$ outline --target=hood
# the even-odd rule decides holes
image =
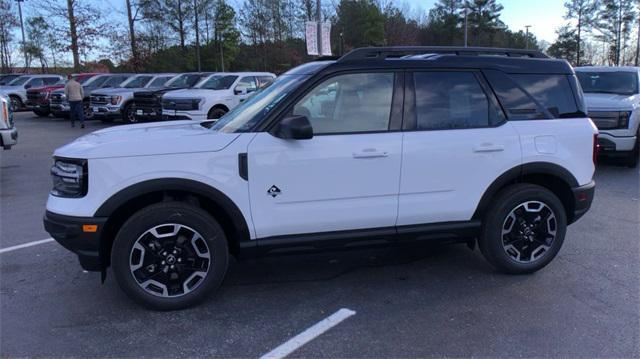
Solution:
[[[174,91],[182,89],[183,88],[175,87],[161,87],[159,88],[147,88],[140,91],[136,91],[136,93],[143,95],[147,95],[145,96],[156,94],[163,94],[167,92]]]
[[[64,85],[53,85],[49,86],[42,86],[44,87],[31,88],[27,90],[28,93],[39,92],[51,92],[55,90],[62,89],[64,88]]]
[[[585,102],[588,110],[610,110],[623,111],[632,110],[640,105],[640,95],[625,95],[615,94],[593,93],[584,93]]]
[[[192,88],[190,89],[184,89],[172,91],[168,92],[164,94],[163,98],[180,99],[203,98],[210,97],[218,95],[224,95],[224,90],[220,90],[200,89]]]
[[[113,127],[97,131],[79,138],[55,151],[54,156],[73,158],[88,159],[158,155],[197,152],[215,152],[223,149],[240,135],[235,133],[220,133],[203,126],[203,122],[186,120],[163,123],[156,123],[129,125]]]
[[[0,91],[5,92],[16,91],[14,90],[20,89],[24,89],[24,87],[22,85],[18,86],[10,86],[6,85],[4,86],[0,86]]]

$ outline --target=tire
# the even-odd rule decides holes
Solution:
[[[562,203],[555,194],[543,187],[531,184],[517,184],[508,187],[499,193],[484,215],[482,234],[479,243],[480,250],[487,261],[500,271],[512,274],[521,274],[532,273],[541,269],[551,262],[561,248],[566,233],[567,221],[565,209]]]
[[[640,130],[636,136],[636,140],[634,148],[628,155],[626,159],[626,165],[630,168],[634,168],[638,166],[638,164],[640,157]]]
[[[39,110],[33,110],[34,114],[35,114],[40,117],[48,117],[50,113],[50,111],[46,110],[41,110],[37,109]]]
[[[112,250],[111,261],[116,280],[121,288],[130,298],[149,309],[160,310],[176,310],[190,307],[202,301],[219,287],[225,277],[229,258],[226,236],[217,221],[203,209],[181,202],[165,202],[151,205],[137,212],[126,221],[117,234]],[[185,268],[186,264],[199,269]]]
[[[218,107],[214,107],[209,111],[207,115],[207,119],[218,119],[228,112],[224,108]]]
[[[93,117],[93,112],[91,108],[90,103],[90,102],[86,100],[84,101],[83,102],[83,110],[85,122],[87,120],[91,120]]]
[[[10,107],[12,112],[16,112],[20,111],[23,107],[23,104],[20,98],[16,96],[12,95],[11,97],[10,95]]]
[[[133,103],[130,103],[125,106],[122,112],[122,118],[124,123],[131,124],[138,123],[138,121],[135,115],[135,112],[133,108]]]

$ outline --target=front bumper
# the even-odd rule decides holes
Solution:
[[[161,107],[142,107],[134,106],[134,115],[137,120],[141,122],[148,121],[158,121],[163,120],[162,111]]]
[[[18,135],[17,128],[13,127],[12,128],[6,129],[0,129],[0,146],[1,146],[5,149],[10,149],[13,145],[17,144]]]
[[[637,138],[636,136],[614,136],[608,133],[604,132],[600,132],[598,136],[598,142],[600,146],[600,152],[604,154],[616,152],[624,152],[633,151]]]
[[[65,113],[69,113],[70,111],[70,107],[68,103],[64,103],[60,104],[56,103],[57,104],[51,103],[49,107],[52,112],[64,114]]]
[[[122,116],[121,110],[120,106],[114,105],[91,105],[91,109],[94,117],[97,118],[118,118]]]
[[[203,121],[207,119],[207,115],[206,114],[193,111],[183,111],[167,110],[163,110],[163,120],[188,120]]]
[[[579,187],[572,188],[574,203],[573,213],[568,220],[569,224],[573,223],[582,217],[590,208],[592,204],[595,192],[595,181],[592,181],[587,184]]]
[[[49,103],[47,102],[39,102],[27,101],[25,105],[26,105],[27,109],[32,110],[49,110]]]
[[[43,219],[45,230],[59,243],[64,247],[74,253],[77,254],[82,268],[89,271],[98,271],[102,270],[102,261],[100,255],[100,241],[107,218],[85,217],[79,217],[62,215],[46,211]],[[94,231],[86,231],[86,226],[96,226]]]

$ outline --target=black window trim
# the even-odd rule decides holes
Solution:
[[[402,127],[403,132],[445,131],[456,130],[464,130],[488,128],[496,128],[504,125],[507,121],[507,116],[499,102],[496,95],[479,69],[439,68],[427,69],[418,68],[414,69],[408,69],[405,73],[405,94],[404,113]],[[489,105],[496,113],[499,119],[493,123],[489,117],[487,126],[475,126],[459,128],[427,129],[417,129],[417,118],[414,74],[424,72],[460,72],[471,73],[477,81],[485,95]]]
[[[398,132],[402,131],[402,126],[404,107],[405,88],[404,83],[403,70],[388,68],[373,68],[369,69],[365,68],[361,69],[338,71],[328,73],[315,79],[312,83],[306,84],[306,86],[289,99],[282,109],[271,119],[265,119],[270,122],[260,130],[255,132],[268,132],[290,113],[295,105],[303,98],[320,84],[327,80],[338,76],[352,74],[391,73],[394,75],[393,89],[389,119],[389,126],[387,130],[372,131],[344,132],[339,132],[316,134],[315,132],[313,136],[356,135],[362,135]]]

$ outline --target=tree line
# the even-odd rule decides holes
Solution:
[[[331,39],[333,53],[339,55],[353,48],[364,46],[402,45],[463,46],[466,42],[470,46],[525,48],[543,50],[554,57],[565,58],[573,64],[602,63],[616,65],[638,62],[637,32],[640,0],[567,0],[565,7],[567,24],[559,29],[556,41],[550,44],[538,40],[533,32],[528,33],[522,29],[509,29],[500,18],[505,6],[495,0],[438,0],[432,8],[425,12],[414,11],[391,0],[324,0],[319,10],[316,0],[244,0],[235,7],[225,0],[119,0],[124,10],[110,2],[107,9],[82,0],[29,0],[22,4],[31,8],[25,22],[26,40],[24,44],[15,34],[19,24],[14,1],[0,0],[0,56],[2,72],[14,67],[42,67],[43,71],[54,71],[62,67],[70,67],[75,71],[85,71],[102,67],[111,71],[175,72],[202,70],[210,71],[261,70],[279,73],[311,59],[306,53],[304,34],[306,21],[315,20],[318,9],[323,20],[332,23]]]

